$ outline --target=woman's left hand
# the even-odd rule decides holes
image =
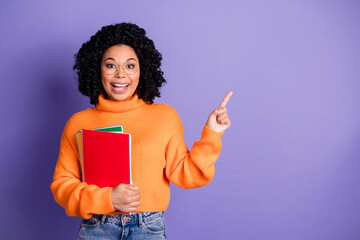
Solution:
[[[206,124],[209,128],[217,132],[223,132],[228,128],[230,127],[231,123],[227,113],[226,105],[233,93],[231,90],[224,98],[218,108],[213,111],[209,116],[207,121]]]

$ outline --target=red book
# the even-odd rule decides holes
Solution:
[[[100,187],[113,187],[121,183],[132,184],[131,167],[131,136],[130,134],[115,132],[108,132],[83,129],[79,135],[78,133],[78,138],[82,176],[83,181],[89,184],[94,184]]]

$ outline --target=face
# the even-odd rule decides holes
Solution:
[[[125,100],[133,96],[137,88],[139,82],[140,74],[140,68],[133,74],[127,74],[123,69],[131,68],[135,66],[139,66],[139,61],[134,49],[126,45],[116,45],[107,49],[103,56],[101,64],[101,73],[102,83],[105,90],[107,94],[107,98],[111,100],[118,101]],[[116,69],[115,74],[108,74],[110,68]]]

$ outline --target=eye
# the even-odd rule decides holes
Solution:
[[[108,63],[104,66],[109,69],[113,69],[117,67],[115,65],[111,63]]]
[[[133,69],[137,66],[135,64],[129,63],[130,64],[126,64],[125,67],[127,69]]]

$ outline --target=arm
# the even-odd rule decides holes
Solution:
[[[220,154],[221,146],[221,137],[222,133],[218,133],[212,130],[205,125],[201,135],[201,140],[195,141],[189,153],[183,138],[182,125],[177,129],[174,133],[167,147],[166,156],[166,175],[169,180],[176,185],[183,188],[194,188],[203,186],[209,183],[213,178],[215,171],[214,164]]]
[[[94,185],[89,185],[85,182],[81,182],[80,169],[76,144],[75,134],[77,129],[73,126],[71,118],[66,125],[62,136],[58,161],[55,170],[53,181],[50,187],[54,196],[55,201],[60,205],[65,208],[66,214],[70,216],[79,216],[86,219],[90,218],[94,214],[107,214],[116,210],[112,207],[111,196],[111,187],[100,188]]]
[[[169,180],[179,187],[188,188],[192,188],[204,186],[210,182],[214,176],[215,170],[214,164],[218,158],[221,148],[221,136],[226,129],[230,127],[231,123],[225,107],[233,92],[229,92],[221,103],[219,107],[210,114],[207,122],[203,129],[200,141],[195,141],[189,153],[183,138],[183,128],[180,120],[176,114],[176,120],[172,128],[170,140],[166,149],[166,175]]]

